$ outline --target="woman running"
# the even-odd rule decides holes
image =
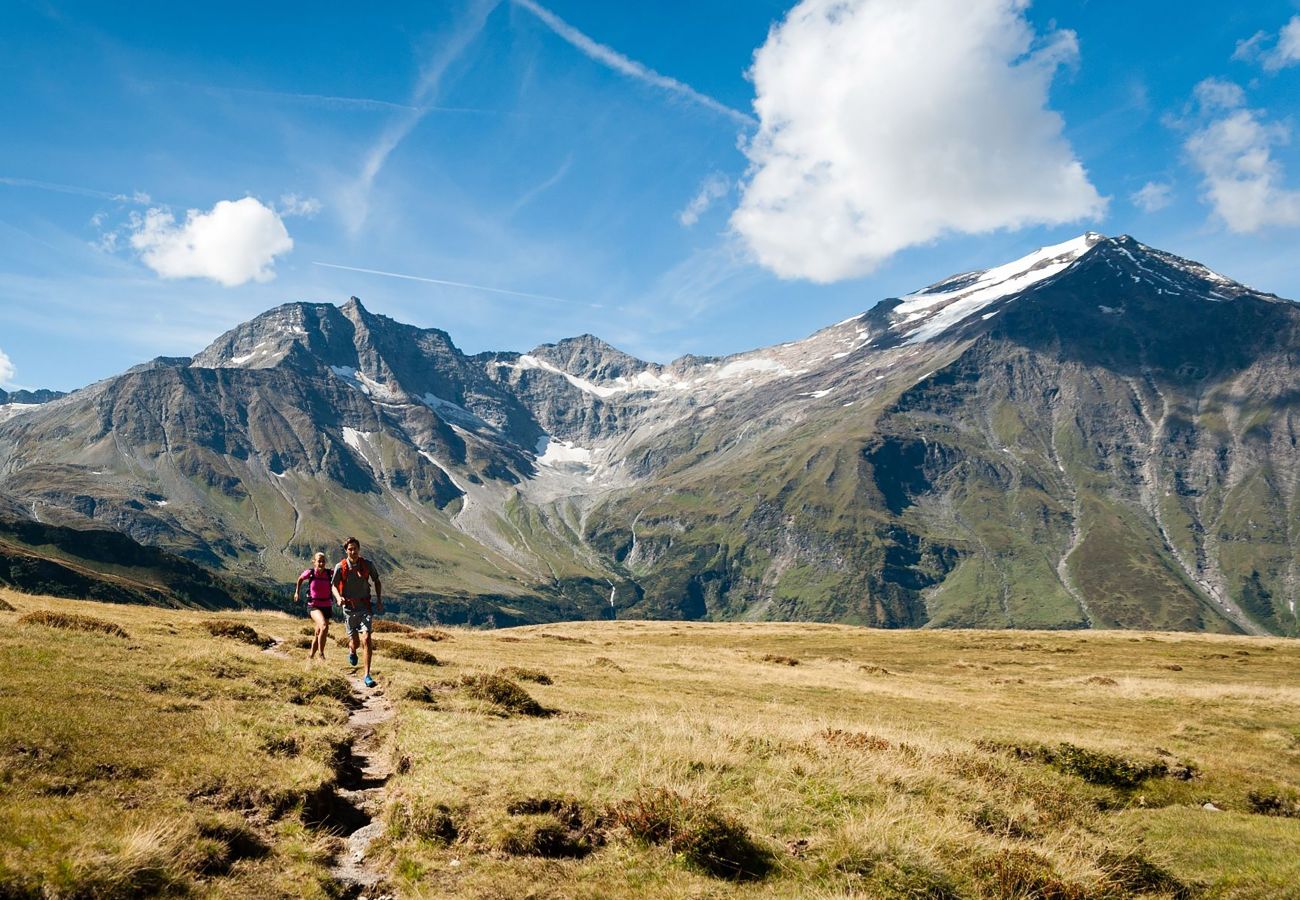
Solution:
[[[320,657],[324,660],[333,603],[331,587],[332,571],[328,568],[326,554],[317,552],[314,557],[314,568],[306,570],[299,576],[295,587],[294,600],[295,605],[300,600],[302,584],[309,581],[308,607],[310,615],[316,626],[309,659],[314,659],[319,651]]]

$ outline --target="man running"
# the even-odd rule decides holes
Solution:
[[[362,646],[365,672],[363,682],[367,688],[377,684],[371,675],[372,641],[372,610],[370,594],[370,581],[374,582],[375,596],[374,612],[383,613],[382,588],[379,576],[370,562],[361,557],[359,540],[350,536],[344,543],[345,557],[334,569],[331,581],[334,597],[343,609],[350,650],[348,661],[354,668],[358,663],[358,646]]]

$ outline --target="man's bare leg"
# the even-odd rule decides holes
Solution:
[[[364,632],[364,662],[365,676],[369,676],[371,668],[372,647],[371,634],[369,630]]]

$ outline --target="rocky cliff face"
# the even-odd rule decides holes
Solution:
[[[1298,527],[1295,382],[1300,308],[1130,239],[1089,234],[993,269],[956,276],[789,344],[719,359],[686,358],[665,366],[640,361],[588,335],[517,353],[462,354],[444,332],[399,324],[360,305],[287,304],[233,330],[192,359],[162,359],[0,423],[0,485],[11,507],[45,522],[106,525],[230,571],[287,577],[310,551],[355,532],[393,574],[392,584],[415,606],[447,616],[502,622],[616,614],[701,618],[798,618],[897,626],[1131,627],[1296,633]]]

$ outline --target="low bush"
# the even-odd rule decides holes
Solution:
[[[1270,791],[1250,790],[1247,795],[1247,802],[1251,812],[1261,815],[1295,818],[1300,818],[1300,797],[1293,793],[1285,794]]]
[[[260,634],[250,626],[237,622],[225,620],[209,620],[202,623],[203,627],[213,636],[233,639],[252,645],[262,647],[271,647],[276,641]]]
[[[498,675],[486,674],[461,676],[460,686],[472,697],[489,702],[509,713],[541,717],[551,715],[553,712],[543,707],[523,689],[517,684]]]
[[[421,665],[435,666],[441,665],[435,655],[427,651],[396,642],[386,641],[383,645],[382,650],[384,654],[392,658]]]
[[[889,750],[892,746],[891,742],[881,737],[867,733],[827,728],[817,734],[826,743],[855,750],[878,751]]]
[[[129,640],[129,634],[116,623],[81,614],[71,614],[40,610],[21,615],[16,621],[21,624],[33,624],[57,628],[102,633]]]
[[[1166,870],[1139,853],[1117,853],[1109,850],[1100,857],[1097,864],[1105,873],[1104,891],[1113,895],[1130,896],[1137,894],[1156,894],[1171,897],[1175,900],[1186,900],[1197,893],[1192,887],[1182,882]]]
[[[372,619],[372,626],[373,633],[387,633],[410,634],[417,632],[415,628],[409,625],[392,621],[379,619]]]
[[[516,666],[510,666],[498,669],[497,674],[503,677],[545,685],[553,685],[553,679],[545,673],[539,670]]]
[[[631,799],[615,805],[610,811],[611,823],[627,831],[632,837],[646,843],[666,846],[671,853],[679,854],[689,863],[712,875],[737,880],[752,880],[764,877],[772,868],[771,854],[752,840],[743,825],[713,808],[711,804],[692,799],[667,789],[641,791]]]
[[[976,745],[985,750],[1007,752],[1021,760],[1041,762],[1066,774],[1073,775],[1089,783],[1123,789],[1133,789],[1149,779],[1173,775],[1185,781],[1199,774],[1193,766],[1177,763],[1172,767],[1163,760],[1136,760],[1101,751],[1091,750],[1067,743],[1061,743],[1055,747],[1007,745],[989,741],[977,741]]]
[[[1033,851],[1022,848],[1011,848],[1001,850],[978,861],[974,871],[988,888],[991,895],[1002,900],[1088,900],[1096,894],[1085,886],[1063,880],[1056,872],[1050,861]]]
[[[761,659],[764,661],[782,665],[793,666],[799,665],[799,660],[795,658],[787,656],[774,654],[765,654]]]
[[[450,844],[458,839],[460,832],[453,809],[444,803],[431,801],[420,796],[396,801],[390,805],[385,816],[389,835],[396,839],[408,837],[445,844]]]

